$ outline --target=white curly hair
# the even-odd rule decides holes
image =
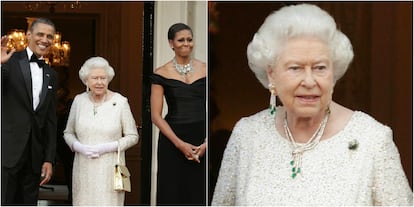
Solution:
[[[307,4],[286,6],[274,12],[267,17],[262,25],[256,33],[247,48],[247,53],[248,63],[250,68],[264,87],[268,89],[268,82],[267,71],[269,67],[273,68],[284,45],[290,38],[299,37],[315,37],[327,43],[330,49],[333,62],[334,74],[334,80],[335,82],[343,76],[354,56],[352,46],[349,39],[342,32],[338,30],[334,19],[325,11],[315,5]]]
[[[87,60],[86,60],[79,71],[79,77],[84,84],[87,85],[87,79],[90,74],[91,70],[97,68],[103,68],[106,72],[108,76],[108,83],[111,82],[111,81],[115,75],[115,73],[112,67],[111,67],[106,59],[102,57],[92,57]]]

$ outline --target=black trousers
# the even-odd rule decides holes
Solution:
[[[30,141],[26,147],[25,151],[19,161],[15,167],[11,168],[2,167],[1,184],[1,195],[2,205],[37,205],[39,191],[40,177],[41,169],[34,171],[32,166],[31,151],[31,146]]]

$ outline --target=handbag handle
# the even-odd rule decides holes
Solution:
[[[117,152],[118,150],[117,155],[117,163],[119,166],[120,162],[120,144],[118,139],[117,144],[118,142]]]

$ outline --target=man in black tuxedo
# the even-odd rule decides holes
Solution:
[[[37,205],[39,186],[48,182],[52,175],[52,164],[55,158],[56,150],[56,132],[57,128],[56,105],[57,75],[55,71],[42,61],[43,57],[52,45],[55,32],[55,25],[47,18],[38,18],[30,25],[26,35],[28,42],[28,47],[21,52],[7,51],[8,36],[1,37],[1,70],[2,74],[1,101],[1,154],[2,174],[1,187],[2,205]]]

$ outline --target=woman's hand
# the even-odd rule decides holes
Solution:
[[[90,159],[97,158],[99,157],[99,155],[96,149],[93,148],[89,145],[82,144],[78,141],[77,141],[73,143],[72,148],[74,152],[77,152],[82,154],[86,156]]]
[[[197,154],[199,159],[200,158],[203,157],[206,151],[206,146],[207,146],[205,142],[199,146],[198,147],[198,148],[195,152],[196,156]]]
[[[179,141],[181,142],[176,146],[184,155],[188,160],[194,160],[194,161],[199,163],[201,161],[199,161],[197,153],[196,153],[199,149],[199,147],[193,145],[183,141]]]

